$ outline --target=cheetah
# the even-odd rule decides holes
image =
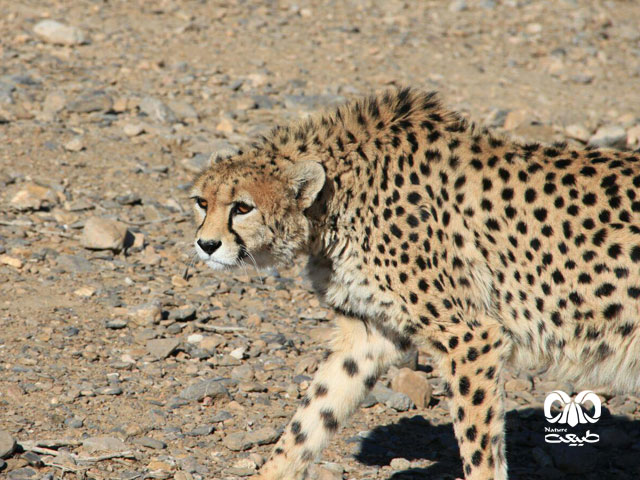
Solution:
[[[416,344],[431,353],[442,377],[466,480],[506,480],[504,378],[505,365],[549,367],[556,378],[589,386],[606,385],[618,391],[638,391],[640,384],[640,153],[517,142],[478,128],[442,106],[436,94],[403,88],[351,102],[332,111],[274,131],[246,151],[229,158],[217,159],[196,179],[192,193],[197,224],[195,247],[202,260],[213,269],[228,269],[250,259],[260,266],[290,263],[301,252],[309,257],[309,271],[318,290],[338,314],[336,334],[326,363],[320,367],[300,406],[258,476],[262,479],[300,479],[342,423],[353,413],[381,373]]]

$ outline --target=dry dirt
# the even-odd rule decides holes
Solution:
[[[232,152],[275,124],[296,119],[349,98],[400,83],[441,92],[444,102],[472,119],[532,140],[596,142],[637,149],[640,131],[640,3],[633,1],[537,1],[521,0],[266,2],[236,1],[0,1],[0,432],[0,455],[9,435],[21,445],[0,459],[0,477],[11,479],[230,479],[248,475],[264,460],[308,385],[322,354],[333,315],[301,275],[301,266],[261,275],[250,269],[230,274],[213,273],[194,261],[187,189],[193,176],[213,151]],[[404,411],[404,399],[387,400],[387,386],[397,369],[382,378],[377,392],[341,431],[312,475],[322,479],[456,478],[461,469],[441,384],[426,355],[419,353],[419,366],[434,390],[429,406]],[[574,386],[550,381],[534,372],[514,372],[508,387],[508,452],[514,479],[636,479],[640,474],[640,398],[603,391],[605,413],[595,429],[602,439],[592,446],[570,447],[545,443],[542,404],[549,389],[573,390]],[[112,233],[82,240],[83,229],[92,217],[117,220]],[[87,242],[121,242],[126,228],[125,249],[87,250]],[[42,32],[44,19],[55,20],[78,30],[58,28],[56,39]]]

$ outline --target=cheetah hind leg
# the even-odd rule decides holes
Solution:
[[[341,315],[338,319],[338,326],[332,347],[333,352],[319,369],[302,403],[274,449],[271,457],[259,472],[258,480],[299,480],[305,478],[307,469],[317,457],[341,424],[348,419],[375,383],[379,375],[390,365],[401,357],[402,353],[394,344],[372,327],[367,327],[361,320]]]
[[[508,356],[508,345],[497,327],[486,327],[487,323],[479,322],[483,327],[454,333],[447,339],[447,352],[440,360],[440,369],[447,385],[450,411],[453,421],[455,435],[458,443],[466,480],[507,480],[507,464],[505,455],[503,366]]]

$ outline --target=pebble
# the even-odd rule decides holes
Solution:
[[[149,354],[154,357],[158,359],[166,358],[172,354],[177,349],[180,344],[180,339],[176,338],[162,338],[158,339],[154,339],[150,340],[146,343],[146,347]]]
[[[570,138],[575,139],[581,142],[585,143],[589,140],[590,136],[590,132],[583,126],[578,124],[573,124],[565,127],[565,134]]]
[[[126,451],[128,448],[126,444],[118,438],[106,436],[97,436],[95,437],[89,437],[82,440],[82,446],[90,452],[102,451],[107,452],[119,452]]]
[[[16,442],[14,438],[8,432],[4,430],[0,430],[0,458],[8,458],[14,451],[16,447]]]
[[[85,248],[95,250],[111,250],[118,251],[122,250],[128,237],[131,237],[125,224],[108,218],[100,217],[90,217],[85,223],[80,241],[81,245]]]
[[[67,104],[66,108],[69,112],[78,113],[106,112],[112,110],[113,102],[110,96],[103,91],[98,90],[84,93]]]
[[[65,419],[65,425],[71,428],[79,428],[83,427],[84,423],[84,422],[81,418],[75,417],[72,417]]]
[[[265,427],[263,428],[249,432],[238,432],[227,435],[223,440],[224,445],[231,450],[236,451],[246,450],[255,445],[264,445],[274,443],[279,437],[280,433],[271,427]]]
[[[623,127],[615,125],[610,126],[604,126],[599,128],[594,135],[589,138],[588,143],[595,146],[609,148],[625,148],[627,141],[627,134]]]
[[[527,110],[513,110],[508,112],[504,120],[503,128],[506,130],[514,130],[521,126],[526,124],[529,120],[529,116]]]
[[[175,123],[177,119],[173,111],[168,106],[158,99],[148,96],[140,100],[139,108],[141,112],[145,114],[151,119],[156,122],[165,124],[168,123]]]
[[[127,312],[127,313],[137,325],[144,326],[150,326],[159,322],[162,317],[162,306],[159,300],[154,300],[154,301],[131,307]]]
[[[166,443],[160,440],[145,436],[145,437],[136,438],[132,440],[132,443],[146,447],[158,450],[164,449],[167,447]]]
[[[396,471],[409,469],[411,466],[411,462],[408,460],[404,458],[395,458],[391,460],[390,465],[391,468]]]
[[[85,147],[82,137],[78,136],[73,138],[64,144],[65,151],[66,150],[72,152],[78,152],[84,149]]]
[[[207,397],[209,397],[215,400],[216,399],[229,396],[229,392],[219,379],[209,379],[191,385],[183,389],[178,395],[183,399],[191,401],[200,401]]]
[[[392,389],[408,396],[416,407],[420,408],[424,408],[429,405],[432,393],[432,388],[426,377],[426,375],[420,372],[413,371],[407,368],[401,368],[392,380],[391,385]]]
[[[54,20],[47,19],[37,23],[34,28],[34,32],[43,40],[48,43],[73,46],[82,44],[86,42],[87,38],[84,32],[80,29],[76,27],[67,25]]]
[[[123,131],[126,136],[130,137],[134,137],[140,135],[145,132],[145,128],[144,125],[140,124],[125,124],[123,128]]]
[[[628,129],[627,134],[627,146],[630,148],[635,149],[640,146],[640,125],[636,125]]]
[[[183,321],[188,320],[195,318],[196,310],[194,306],[189,305],[185,305],[173,310],[169,312],[168,319],[173,320]]]
[[[10,204],[12,207],[22,211],[29,210],[34,210],[49,209],[58,203],[58,198],[55,191],[47,187],[33,183],[27,183],[10,199]]]
[[[399,412],[408,411],[414,405],[410,397],[403,393],[395,392],[389,398],[385,403],[385,405]]]
[[[15,268],[18,269],[22,268],[24,264],[23,261],[18,258],[5,254],[1,254],[3,255],[0,255],[0,264],[2,264],[10,266]]]
[[[108,320],[104,323],[106,328],[116,330],[126,328],[128,325],[128,321],[125,319],[121,318],[118,318],[114,319]]]

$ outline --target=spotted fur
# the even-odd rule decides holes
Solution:
[[[274,131],[250,151],[215,163],[195,181],[194,196],[208,204],[207,209],[196,207],[199,220],[198,242],[220,242],[219,250],[198,253],[215,268],[233,265],[252,255],[260,264],[290,262],[297,253],[308,253],[318,289],[341,315],[332,354],[319,371],[301,406],[260,474],[262,479],[298,479],[376,381],[378,375],[415,341],[432,353],[443,375],[466,480],[507,479],[504,440],[503,372],[506,364],[547,366],[560,378],[588,386],[605,385],[618,391],[640,389],[640,166],[638,153],[517,143],[474,127],[441,106],[434,94],[402,89],[347,104],[332,113]],[[248,203],[254,210],[241,216],[234,209],[238,202]]]

